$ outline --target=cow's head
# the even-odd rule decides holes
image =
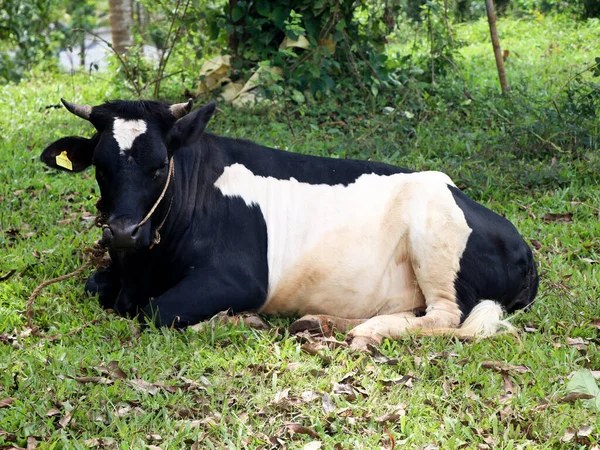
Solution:
[[[191,113],[192,102],[171,105],[162,102],[146,101],[115,101],[94,107],[69,103],[63,99],[63,103],[70,112],[92,123],[97,133],[90,139],[82,137],[64,137],[49,145],[42,153],[41,160],[50,167],[71,172],[79,172],[94,164],[102,198],[101,209],[107,224],[103,237],[110,248],[116,250],[131,250],[150,246],[153,229],[150,221],[138,226],[159,198],[167,180],[169,159],[178,148],[195,142],[202,134],[215,109],[215,103],[210,104]]]

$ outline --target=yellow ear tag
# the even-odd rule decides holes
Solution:
[[[59,155],[56,156],[56,165],[72,171],[73,169],[72,163],[68,157],[66,151],[62,151]]]

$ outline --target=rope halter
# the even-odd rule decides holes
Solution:
[[[174,176],[174,167],[173,156],[169,160],[169,166],[167,178],[166,182],[160,195],[146,216],[136,225],[135,229],[138,229],[148,221],[156,210],[158,206],[163,199],[166,193],[172,177]],[[173,198],[172,197],[166,214],[164,218],[155,231],[153,241],[150,246],[150,249],[159,244],[161,239],[160,235],[160,231],[164,225],[169,214],[171,209],[172,205]]]

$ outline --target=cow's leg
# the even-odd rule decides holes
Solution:
[[[149,296],[144,289],[143,284],[133,282],[129,279],[123,286],[118,295],[113,307],[114,311],[118,314],[125,317],[135,317],[141,309],[147,305],[149,300]]]
[[[427,331],[457,328],[461,323],[462,312],[457,301],[455,284],[460,268],[460,259],[466,247],[471,230],[466,221],[463,214],[454,201],[449,190],[427,191],[427,186],[422,186],[423,195],[414,195],[414,203],[409,206],[411,213],[407,236],[407,250],[417,281],[426,301],[426,312],[424,316],[418,317],[411,313],[377,316],[350,331],[350,338],[357,340],[354,347],[360,347],[360,341],[380,342],[383,337],[397,338],[406,333],[422,329]]]
[[[149,300],[149,288],[151,285],[150,275],[147,269],[147,259],[149,256],[146,251],[132,254],[126,252],[116,251],[110,253],[113,269],[119,278],[121,288],[112,306],[115,312],[122,316],[126,316],[135,317],[141,309],[147,305]]]
[[[142,311],[141,317],[152,321],[158,326],[167,326],[177,328],[182,328],[210,318],[221,311],[231,310],[235,313],[239,312],[257,310],[262,304],[266,297],[266,279],[262,282],[249,275],[246,271],[236,267],[230,268],[207,268],[197,269],[172,288],[149,303]]]
[[[324,335],[328,335],[335,331],[344,332],[344,333],[368,320],[369,319],[350,319],[332,316],[330,315],[309,315],[304,316],[292,323],[289,329],[290,333],[296,333],[304,331],[314,332],[318,332]]]
[[[87,280],[84,289],[86,293],[93,296],[97,294],[101,306],[105,309],[113,308],[118,295],[121,289],[121,283],[119,277],[115,275],[115,268],[111,265],[105,269],[99,270],[93,273]]]
[[[350,331],[348,338],[351,342],[351,347],[355,349],[363,349],[369,344],[380,344],[383,338],[397,339],[411,332],[416,332],[422,330],[428,334],[436,334],[435,330],[444,330],[444,332],[458,327],[460,321],[455,319],[456,315],[452,308],[448,311],[443,311],[439,308],[444,306],[439,304],[437,308],[432,310],[422,317],[417,317],[411,312],[377,316],[372,318]],[[460,311],[458,316],[460,319]]]

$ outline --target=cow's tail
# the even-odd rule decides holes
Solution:
[[[479,339],[486,338],[501,333],[509,333],[516,334],[517,330],[507,319],[503,319],[504,312],[501,306],[497,303],[491,300],[483,300],[475,306],[459,328],[444,328],[422,329],[417,333],[421,335],[440,336],[453,336],[468,339]]]
[[[483,300],[474,307],[461,326],[456,331],[457,336],[463,337],[480,338],[486,338],[502,332],[516,333],[516,329],[507,319],[503,319],[504,312],[501,306],[497,303],[491,300]]]

